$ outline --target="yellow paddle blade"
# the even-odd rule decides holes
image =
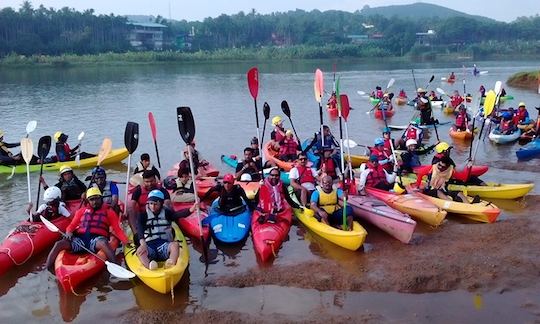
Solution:
[[[33,154],[33,143],[31,139],[29,138],[22,138],[20,142],[21,148],[21,153],[23,158],[27,165],[28,164],[29,164],[32,158]]]
[[[484,102],[484,116],[486,117],[490,115],[494,108],[495,103],[496,99],[496,93],[492,90],[491,90],[486,94],[486,98]]]
[[[104,138],[100,150],[98,154],[98,158],[97,165],[99,166],[107,156],[108,156],[112,149],[112,143],[111,139],[107,138]]]

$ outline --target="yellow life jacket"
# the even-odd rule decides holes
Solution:
[[[321,188],[317,189],[319,193],[319,198],[318,205],[319,207],[324,209],[328,214],[331,214],[339,208],[338,203],[338,199],[337,190],[333,190],[329,193],[325,193]]]

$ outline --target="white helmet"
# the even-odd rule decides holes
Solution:
[[[50,202],[56,199],[60,199],[61,195],[61,191],[58,187],[54,186],[52,186],[45,190],[43,198],[46,203]]]
[[[245,173],[241,175],[240,181],[245,181],[247,182],[252,181],[252,178],[250,174],[246,173]]]
[[[406,141],[406,145],[407,147],[411,145],[417,145],[417,141],[414,139],[410,139]]]

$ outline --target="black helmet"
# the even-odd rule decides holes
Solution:
[[[163,181],[163,186],[168,190],[173,190],[177,189],[176,178],[173,176],[167,176]]]

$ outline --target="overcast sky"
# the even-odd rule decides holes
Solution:
[[[52,7],[58,9],[66,6],[80,10],[92,8],[99,14],[108,14],[113,13],[117,15],[136,14],[161,16],[178,20],[201,20],[207,17],[216,17],[223,13],[228,14],[233,14],[241,11],[248,12],[253,8],[260,13],[282,12],[290,10],[301,9],[309,11],[315,9],[323,11],[333,9],[353,12],[361,9],[365,4],[374,7],[387,5],[406,4],[418,2],[414,0],[371,0],[367,1],[341,0],[198,0],[191,1],[179,0],[75,0],[32,0],[33,7],[37,7],[41,4],[48,8]],[[540,14],[540,0],[495,0],[491,1],[481,0],[436,0],[432,1],[423,1],[443,6],[470,14],[486,16],[501,21],[510,22],[521,16],[532,16]],[[0,0],[0,7],[12,7],[18,10],[23,0]]]

